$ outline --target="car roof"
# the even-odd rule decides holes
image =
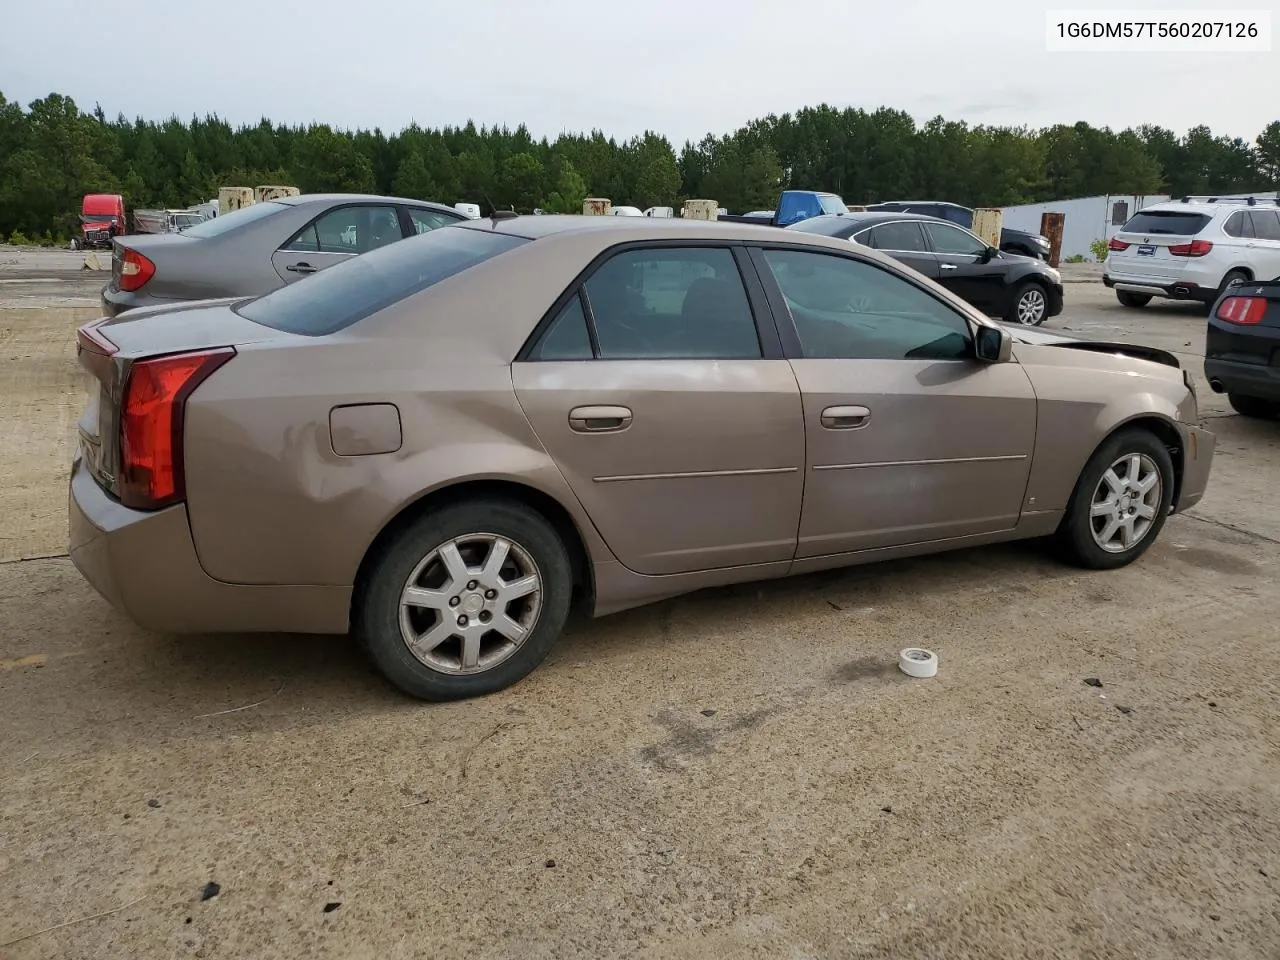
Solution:
[[[1212,201],[1205,199],[1177,200],[1166,201],[1141,208],[1138,212],[1184,212],[1201,213],[1210,215],[1224,210],[1235,211],[1241,209],[1280,209],[1280,203],[1270,198],[1256,198],[1251,204],[1248,198],[1219,198]]]
[[[617,234],[601,238],[612,243],[633,240],[683,238],[707,240],[745,240],[766,241],[770,239],[790,241],[798,232],[780,233],[780,228],[768,225],[721,221],[709,221],[678,218],[624,217],[571,215],[529,215],[471,220],[449,227],[492,231],[532,239],[564,234],[592,232],[599,234]]]
[[[377,202],[417,205],[450,212],[462,216],[461,212],[443,203],[410,198],[370,194],[350,193],[306,193],[295,196],[270,198],[272,202],[295,206],[312,203]]]
[[[812,220],[817,221],[847,223],[854,228],[873,225],[877,223],[886,222],[914,221],[944,223],[959,226],[944,219],[929,215],[900,211],[876,210],[878,211],[852,212],[841,214],[827,214],[800,221],[789,226],[794,227]],[[807,232],[799,230],[795,232]]]

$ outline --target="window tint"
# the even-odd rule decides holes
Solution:
[[[361,254],[399,240],[403,238],[396,209],[390,206],[355,205],[334,209],[322,215],[302,230],[285,245],[285,249],[345,254]]]
[[[427,209],[408,207],[408,213],[416,233],[421,233],[459,222],[460,218],[448,215],[438,211]]]
[[[971,356],[969,326],[963,316],[903,278],[874,265],[835,256],[796,251],[766,250],[764,256],[792,313],[804,358],[893,359],[961,359]]]
[[[872,232],[872,244],[876,249],[888,251],[925,251],[926,247],[918,223],[907,221],[877,225]]]
[[[304,335],[317,336],[333,333],[438,282],[530,241],[524,238],[471,229],[433,231],[364,255],[350,258],[308,277],[306,281],[289,285],[235,308],[240,315],[268,327]]]
[[[761,357],[759,341],[746,292],[731,252],[723,248],[663,248],[625,251],[612,257],[589,278],[585,285],[602,359],[616,359],[632,357],[741,359]]]
[[[193,226],[184,232],[186,237],[212,238],[282,212],[289,209],[289,205],[267,201],[248,206]]]
[[[957,255],[981,255],[986,249],[987,245],[981,240],[959,228],[944,224],[927,222],[922,225],[929,236],[935,251],[940,254]]]
[[[593,352],[580,296],[574,296],[559,313],[529,356],[530,360],[573,360],[592,359]]]
[[[1254,233],[1257,238],[1273,241],[1280,241],[1280,214],[1275,211],[1254,210],[1250,212]]]
[[[1239,210],[1228,218],[1223,227],[1225,233],[1229,236],[1239,238],[1254,238],[1254,228],[1248,213]]]
[[[1191,236],[1198,234],[1210,221],[1211,217],[1204,214],[1174,210],[1156,210],[1152,211],[1140,211],[1122,227],[1124,232],[1149,234]]]

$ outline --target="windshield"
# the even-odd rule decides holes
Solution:
[[[184,231],[184,236],[202,238],[212,238],[253,222],[287,210],[287,205],[269,201],[252,205],[195,225]]]
[[[829,195],[819,195],[819,204],[824,213],[831,214],[844,214],[848,212],[846,207],[839,196]]]
[[[93,222],[107,222],[115,219],[115,215],[111,214],[83,214],[81,220]]]
[[[520,237],[467,228],[433,230],[351,258],[234,309],[243,317],[268,327],[307,336],[331,334],[458,273],[530,241]]]
[[[1124,225],[1121,232],[1166,235],[1193,236],[1200,232],[1212,219],[1208,215],[1178,210],[1152,210],[1139,212]]]

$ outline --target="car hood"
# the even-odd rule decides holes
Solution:
[[[1174,353],[1157,348],[1138,344],[1110,341],[1086,340],[1064,336],[1033,328],[1003,325],[1016,342],[1039,346],[1053,346],[1092,352],[1106,355],[1126,357],[1162,364],[1177,369],[1182,366]]]

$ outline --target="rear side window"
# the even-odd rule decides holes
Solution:
[[[1222,228],[1226,235],[1237,238],[1253,238],[1255,234],[1252,220],[1249,218],[1249,214],[1243,211],[1238,211],[1230,216]]]
[[[1211,217],[1205,214],[1172,210],[1140,211],[1122,227],[1124,232],[1160,235],[1195,236],[1210,222]]]
[[[458,273],[530,241],[526,238],[473,229],[435,230],[344,261],[236,308],[239,315],[273,329],[310,336],[331,334]]]
[[[1250,214],[1256,238],[1272,241],[1280,241],[1280,214],[1274,211],[1254,210]]]
[[[878,225],[871,232],[871,245],[877,250],[907,252],[925,252],[926,248],[920,228],[916,222],[903,221]]]
[[[288,209],[288,205],[267,201],[253,204],[195,225],[184,231],[185,237],[212,238],[240,228],[261,219],[278,214]]]

